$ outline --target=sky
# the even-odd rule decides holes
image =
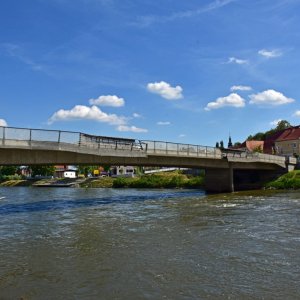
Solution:
[[[300,0],[162,0],[158,1],[148,0],[1,0],[0,8],[0,126],[69,130],[99,135],[215,146],[216,142],[222,140],[227,144],[229,133],[233,142],[243,142],[250,134],[274,128],[279,120],[287,120],[293,125],[300,125],[300,50]]]

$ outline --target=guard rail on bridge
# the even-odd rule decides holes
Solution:
[[[90,135],[78,132],[55,130],[34,129],[11,127],[0,127],[0,147],[5,148],[24,148],[31,149],[35,148],[47,150],[47,146],[51,151],[51,147],[55,147],[60,150],[73,151],[88,151],[94,154],[101,154],[101,151],[108,151],[113,157],[114,153],[125,151],[128,156],[131,152],[140,153],[141,155],[187,157],[194,157],[216,159],[226,159],[229,161],[258,162],[273,163],[283,165],[285,162],[285,157],[258,153],[252,153],[237,151],[222,151],[218,148],[205,146],[157,141],[140,140]]]

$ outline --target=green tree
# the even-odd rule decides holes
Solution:
[[[292,127],[292,126],[289,122],[285,120],[282,120],[278,122],[276,127],[275,130],[278,131],[286,129],[290,127]]]
[[[30,166],[30,168],[32,172],[32,177],[37,176],[53,176],[55,171],[55,167],[54,166],[46,165],[32,165],[34,166]]]
[[[1,166],[0,169],[0,175],[8,176],[11,175],[15,175],[17,172],[17,167],[15,166]]]

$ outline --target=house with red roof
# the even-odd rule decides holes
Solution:
[[[268,136],[264,141],[260,141],[252,140],[243,142],[238,148],[240,150],[255,152],[253,151],[262,152],[268,154],[273,154],[285,156],[300,156],[300,126],[294,126],[276,132]]]

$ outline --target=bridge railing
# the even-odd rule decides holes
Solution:
[[[143,140],[142,142],[147,145],[147,154],[151,154],[172,155],[177,156],[204,157],[213,158],[221,158],[221,151],[218,149],[213,147],[196,145],[188,144],[175,143],[159,141],[153,141]]]
[[[12,127],[0,127],[0,145],[10,146],[11,147],[15,146],[19,147],[26,146],[31,146],[37,143],[42,144],[46,146],[50,144],[56,144],[59,146],[74,147],[92,149],[103,149],[135,151],[145,151],[146,145],[139,141],[133,140],[128,139],[127,142],[125,139],[111,138],[107,142],[95,141],[82,141],[82,133],[78,132],[55,130],[33,129],[22,128]],[[94,136],[97,138],[102,138],[98,137]]]
[[[255,160],[258,161],[262,162],[281,163],[285,163],[286,158],[282,156],[267,154],[255,152],[241,151],[231,151],[233,150],[228,151],[224,150],[223,152],[222,150],[222,156],[228,158],[243,159],[251,161]]]

